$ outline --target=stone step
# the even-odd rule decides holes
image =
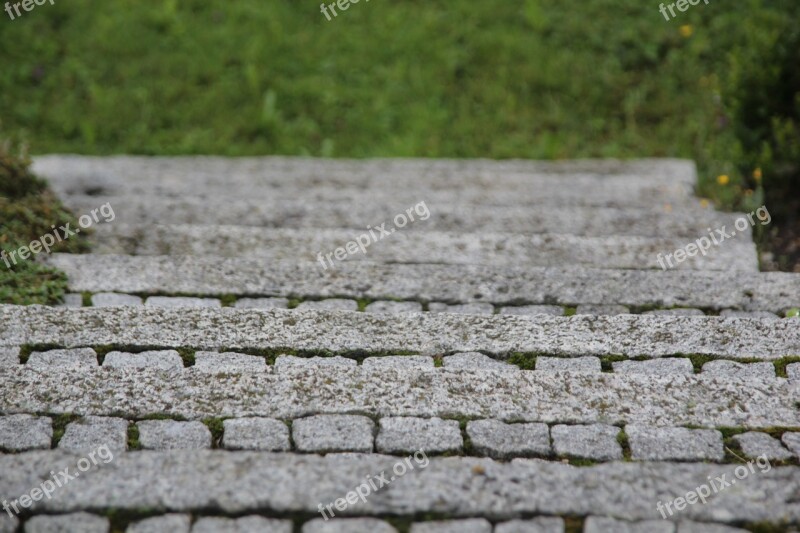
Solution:
[[[368,161],[318,160],[283,158],[249,158],[235,159],[207,157],[164,158],[126,157],[44,156],[35,160],[34,171],[46,177],[59,195],[142,195],[181,196],[188,194],[216,199],[220,197],[259,198],[281,193],[299,195],[309,202],[314,196],[324,201],[348,201],[354,196],[374,200],[377,195],[391,200],[399,192],[414,191],[413,203],[428,199],[432,204],[452,202],[458,198],[474,203],[507,205],[576,203],[580,205],[627,205],[660,206],[666,203],[688,203],[696,178],[694,163],[677,160],[646,160],[623,163],[611,161],[583,161],[560,163],[513,161],[380,160]]]
[[[478,205],[427,202],[418,209],[427,219],[405,226],[408,231],[442,231],[527,233],[534,234],[552,232],[589,236],[625,236],[680,237],[692,240],[705,236],[714,229],[732,229],[741,214],[720,213],[709,209],[695,208],[685,209],[662,206],[658,208],[564,206],[557,209],[534,209],[517,206],[497,207]],[[311,203],[292,194],[286,197],[244,198],[227,201],[224,209],[210,209],[210,199],[188,195],[172,198],[157,196],[66,196],[61,200],[76,213],[88,213],[102,205],[110,204],[114,211],[115,221],[141,224],[182,224],[235,225],[280,228],[347,228],[363,231],[368,225],[375,227],[386,220],[391,226],[393,217],[418,204],[402,204],[397,200]],[[749,226],[739,236],[743,239],[750,239],[751,230]],[[427,218],[425,207],[431,215]]]
[[[378,417],[429,417],[495,419],[508,422],[537,422],[561,424],[637,424],[647,426],[766,429],[776,427],[800,427],[800,383],[789,379],[707,374],[648,375],[644,374],[523,371],[518,368],[430,369],[409,366],[369,365],[290,365],[252,370],[221,369],[214,371],[198,367],[156,368],[154,364],[135,362],[135,366],[105,364],[100,368],[21,365],[0,367],[0,413],[40,413],[118,416],[135,420],[155,414],[198,420],[210,417],[265,417],[290,420],[313,414],[365,414]]]
[[[308,311],[272,309],[120,307],[106,308],[59,308],[2,305],[0,309],[0,346],[51,345],[66,347],[114,345],[122,346],[189,347],[202,350],[239,349],[288,349],[339,352],[436,354],[479,351],[495,354],[522,352],[567,356],[608,355],[659,357],[680,354],[698,354],[721,358],[773,360],[800,355],[800,331],[795,320],[633,315],[602,316],[584,315],[565,317],[544,315],[524,316],[502,315],[460,315],[445,313],[417,313],[389,315],[339,311]]]
[[[717,310],[732,309],[773,312],[782,316],[786,310],[800,306],[800,274],[733,272],[726,273],[679,270],[662,272],[565,267],[549,268],[522,266],[425,265],[379,264],[368,262],[343,262],[325,271],[318,262],[279,261],[201,256],[138,256],[53,254],[46,262],[68,274],[70,290],[78,292],[112,292],[154,294],[184,294],[316,298],[344,297],[377,300],[392,299],[456,303],[489,302],[496,305],[554,304],[572,306],[581,304],[602,305],[618,304],[636,307],[670,307],[679,306]]]
[[[591,515],[622,517],[628,520],[661,520],[658,504],[672,503],[668,519],[675,521],[692,520],[733,524],[762,522],[773,524],[798,523],[800,508],[795,496],[800,489],[800,467],[746,468],[744,479],[737,479],[734,465],[649,463],[610,463],[587,467],[522,459],[500,464],[490,459],[409,457],[407,463],[393,456],[333,455],[326,456],[216,451],[173,451],[118,454],[108,464],[100,463],[33,504],[30,513],[61,513],[81,510],[220,513],[239,516],[267,510],[280,516],[298,514],[320,518],[319,510],[361,488],[365,497],[334,511],[337,520],[344,516],[384,516],[417,517],[430,514],[452,518],[481,516],[496,521],[539,515],[584,517]],[[75,473],[82,455],[55,450],[0,456],[0,496],[16,498],[40,486],[47,471]],[[673,500],[701,487],[708,489],[707,504],[683,506],[677,512]],[[748,490],[728,487],[734,479]],[[376,490],[370,490],[369,480],[373,478]]]
[[[93,239],[96,253],[143,255],[215,255],[229,257],[246,257],[272,260],[319,261],[320,268],[334,268],[341,263],[337,258],[359,261],[367,260],[391,263],[414,263],[552,266],[566,265],[629,269],[661,269],[659,255],[670,254],[691,244],[682,238],[617,237],[588,237],[549,234],[535,235],[446,232],[404,232],[390,226],[377,230],[358,232],[346,229],[269,229],[241,226],[168,225],[143,226],[120,223],[98,226]],[[686,257],[683,263],[672,262],[677,269],[758,272],[758,263],[755,245],[748,239],[735,239],[711,248],[706,256]],[[359,238],[364,245],[365,255],[358,246]],[[660,261],[666,266],[666,259]]]

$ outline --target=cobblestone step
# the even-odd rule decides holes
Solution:
[[[772,360],[800,355],[800,331],[793,320],[747,319],[710,317],[668,317],[637,315],[559,317],[546,315],[523,316],[501,315],[459,315],[440,313],[386,315],[339,311],[260,310],[248,309],[126,307],[77,309],[0,305],[0,346],[53,345],[68,347],[112,345],[127,346],[151,346],[216,350],[227,348],[326,350],[331,352],[406,353],[434,354],[483,351],[490,353],[531,352],[563,356],[614,355],[656,357],[684,354],[700,354],[723,358]]]
[[[562,267],[443,265],[419,264],[414,265],[343,262],[325,271],[318,262],[279,261],[201,256],[136,256],[91,254],[85,255],[55,254],[46,261],[67,274],[71,291],[176,294],[228,295],[273,297],[328,298],[337,296],[371,300],[394,299],[433,302],[513,304],[606,305],[619,304],[636,307],[689,307],[718,310],[735,309],[783,314],[786,310],[800,306],[800,274],[774,273],[678,271],[643,271]]]
[[[396,457],[373,455],[331,455],[323,456],[198,450],[120,454],[59,488],[51,497],[33,503],[30,513],[66,513],[88,509],[193,513],[222,513],[235,516],[264,511],[282,515],[297,513],[320,519],[319,508],[345,498],[372,477],[385,475],[386,481],[354,504],[341,505],[344,511],[334,509],[333,525],[343,516],[394,516],[411,518],[427,514],[453,519],[480,516],[493,522],[538,515],[585,517],[594,515],[617,517],[630,521],[662,519],[657,506],[669,503],[672,514],[663,513],[671,521],[697,520],[702,522],[783,524],[800,521],[800,508],[795,495],[800,489],[800,468],[792,466],[749,471],[740,479],[733,465],[617,462],[588,467],[521,459],[501,464],[490,459],[454,458],[428,458],[426,462],[409,459],[413,469]],[[39,487],[47,472],[68,470],[74,473],[81,454],[59,451],[44,451],[0,456],[0,495],[17,497]],[[703,505],[685,505],[677,512],[673,499],[695,492],[703,485],[714,495]],[[736,487],[723,486],[715,495],[708,484],[717,477]]]
[[[382,238],[379,230],[374,229],[374,239],[366,229],[361,234],[351,230],[275,229],[239,226],[162,225],[145,227],[119,223],[98,227],[93,238],[96,253],[144,255],[208,255],[257,258],[271,260],[317,261],[321,268],[335,269],[341,262],[366,260],[391,263],[414,263],[551,266],[570,265],[602,268],[661,269],[667,266],[666,259],[659,260],[659,255],[671,254],[689,244],[682,238],[613,237],[586,237],[567,235],[476,234],[439,232],[394,232]],[[706,256],[686,257],[683,263],[672,262],[676,269],[734,271],[759,271],[755,245],[747,239],[732,240],[709,251]],[[361,252],[356,241],[362,236],[366,253]],[[387,233],[396,228],[385,227]]]

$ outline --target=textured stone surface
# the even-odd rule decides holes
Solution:
[[[430,457],[430,463],[377,492],[352,509],[361,516],[404,515],[435,513],[455,518],[481,516],[491,520],[507,520],[521,515],[624,516],[631,521],[658,517],[654,502],[693,490],[712,476],[733,477],[734,465],[691,463],[610,463],[586,467],[536,460],[516,459],[509,463],[499,463],[490,459]],[[341,498],[369,477],[392,469],[399,457],[374,454],[325,456],[208,450],[125,453],[114,459],[113,468],[93,469],[90,483],[72,482],[60,489],[59,497],[35,503],[35,512],[68,512],[77,508],[137,510],[145,509],[244,515],[266,509],[282,513],[318,513],[318,504]],[[795,501],[800,485],[800,467],[786,466],[746,478],[748,490],[728,490],[702,505],[695,505],[683,511],[682,519],[725,523],[773,521],[777,515],[795,523],[800,517],[800,502]],[[80,455],[51,450],[0,456],[0,494],[22,494],[41,483],[41,473],[73,468]],[[209,472],[213,472],[213,483],[209,483]]]
[[[589,425],[556,425],[551,428],[551,433],[555,455],[584,459],[591,459],[600,461],[617,460],[622,458],[622,449],[616,438],[620,431],[618,427],[601,424],[593,424]]]
[[[281,355],[276,358],[274,366],[275,371],[283,371],[295,368],[308,368],[313,369],[335,367],[345,368],[358,366],[357,360],[346,358],[340,356],[330,357],[314,357],[308,358],[285,355]]]
[[[257,418],[246,418],[228,419],[223,422],[224,430],[222,446],[227,449],[234,450],[281,451],[289,451],[291,447],[288,427],[282,421],[268,418]]]
[[[787,374],[787,378],[791,380],[800,380],[800,363],[794,363],[787,365],[786,370]]]
[[[564,316],[564,308],[560,306],[550,305],[529,305],[525,306],[503,307],[499,310],[499,314],[504,315],[522,315],[526,316],[542,314],[557,316]]]
[[[19,521],[16,517],[10,516],[4,513],[3,515],[0,515],[0,533],[17,533],[19,525]]]
[[[83,295],[79,293],[69,293],[64,295],[64,302],[59,304],[55,307],[70,308],[79,308],[83,306]]]
[[[549,430],[547,424],[506,424],[497,420],[480,420],[468,422],[466,430],[475,451],[479,454],[501,459],[515,457],[538,456],[546,457],[552,455]]]
[[[610,316],[628,314],[630,310],[626,307],[621,305],[587,305],[586,304],[577,306],[576,313],[578,315],[597,315]]]
[[[682,521],[677,524],[677,533],[748,533],[748,530],[724,525],[689,521]]]
[[[91,298],[92,306],[97,307],[130,306],[136,306],[143,305],[142,298],[134,295],[115,293],[107,293],[95,293]]]
[[[661,461],[721,461],[724,457],[722,434],[716,430],[677,428],[679,427],[651,427],[640,425],[629,425],[624,428],[631,450],[632,458],[636,460]]]
[[[421,304],[417,302],[407,302],[385,301],[377,301],[370,304],[365,307],[365,312],[372,313],[386,313],[390,314],[401,313],[409,313],[422,312],[423,308]]]
[[[774,365],[768,362],[760,363],[749,363],[745,364],[732,361],[721,360],[706,362],[702,368],[702,372],[724,376],[749,376],[767,379],[776,377],[776,373]]]
[[[433,313],[446,313],[472,315],[489,315],[494,314],[494,308],[491,304],[483,303],[476,303],[451,305],[433,302],[429,304],[429,311]]]
[[[539,517],[529,520],[523,520],[517,519],[497,524],[493,533],[564,533],[565,529],[564,519],[556,517]]]
[[[207,427],[200,422],[181,422],[170,420],[145,420],[136,423],[139,433],[139,441],[143,448],[157,450],[191,449],[195,450],[211,447],[211,434]]]
[[[396,529],[385,521],[371,518],[340,518],[330,519],[327,521],[322,518],[316,518],[305,523],[302,527],[301,533],[397,533]]]
[[[128,526],[125,533],[189,533],[191,525],[191,516],[183,514],[166,514],[168,515],[157,516],[138,521]]]
[[[439,418],[426,419],[413,417],[386,417],[379,420],[380,429],[376,441],[376,447],[379,452],[386,453],[412,453],[418,451],[423,451],[427,453],[461,452],[463,445],[463,441],[458,422],[454,420],[443,420]]]
[[[506,421],[591,423],[605,419],[619,425],[630,423],[670,426],[739,427],[752,429],[776,427],[800,427],[800,412],[795,405],[800,398],[800,385],[795,381],[710,376],[701,374],[676,376],[562,373],[523,371],[516,368],[437,370],[393,369],[371,370],[362,366],[341,367],[299,366],[270,373],[255,372],[212,374],[189,367],[178,370],[103,368],[94,370],[76,369],[32,369],[22,366],[0,368],[0,412],[61,412],[141,418],[157,412],[193,419],[256,416],[291,419],[314,413],[362,413],[377,416],[396,416],[494,418]],[[125,403],[108,403],[108,398],[125,397]]]
[[[213,298],[181,297],[150,297],[146,300],[145,305],[150,307],[165,308],[184,308],[189,307],[212,308],[217,308],[221,307],[221,301],[217,299]]]
[[[47,367],[78,367],[93,368],[98,366],[98,361],[96,352],[90,348],[77,348],[79,349],[56,350],[51,350],[43,352],[32,352],[26,364],[36,368]]]
[[[663,316],[705,316],[705,314],[702,310],[698,309],[688,308],[677,308],[675,309],[665,309],[648,311],[643,313],[644,315]]]
[[[266,364],[266,360],[262,357],[236,353],[195,352],[195,367],[210,372],[247,371],[268,371],[269,367]]]
[[[719,316],[726,318],[740,318],[763,319],[780,319],[780,317],[774,313],[763,311],[747,311],[727,310],[727,309],[721,311]]]
[[[800,432],[786,432],[782,435],[781,440],[786,447],[800,458]]]
[[[34,516],[25,523],[25,533],[69,533],[73,532],[90,533],[108,533],[110,530],[110,522],[108,518],[82,512],[64,515],[60,515],[46,516],[47,515]]]
[[[410,533],[492,533],[492,527],[491,523],[484,519],[477,519],[451,520],[440,521],[418,522],[411,525]]]
[[[107,446],[111,451],[125,450],[127,446],[127,439],[128,421],[120,418],[89,416],[68,424],[64,433],[57,447],[72,451],[95,450],[101,446]]]
[[[784,461],[792,458],[793,454],[783,447],[780,440],[776,439],[765,433],[757,432],[747,432],[742,434],[733,436],[733,440],[741,447],[742,451],[747,458],[756,458],[760,456],[765,455],[768,460]]]
[[[612,363],[613,372],[623,374],[665,375],[667,376],[680,374],[689,375],[694,374],[694,368],[692,362],[687,358],[665,358],[643,361],[621,361]]]
[[[192,533],[248,533],[252,532],[265,533],[292,533],[293,527],[291,520],[284,520],[270,519],[258,516],[246,516],[246,517],[235,519],[220,517],[207,517],[197,520],[192,528]]]
[[[373,368],[377,370],[384,368],[396,368],[400,369],[405,368],[434,369],[434,362],[432,357],[426,356],[382,356],[380,357],[369,357],[365,359],[362,364],[368,368]]]
[[[0,416],[0,450],[6,450],[12,452],[16,452],[37,449],[45,449],[50,448],[53,433],[51,419],[46,417],[40,417],[24,414]]]
[[[478,352],[465,353],[455,354],[448,356],[442,358],[444,368],[453,369],[463,369],[496,368],[508,368],[509,364],[503,361],[499,361]]]
[[[383,315],[326,311],[208,309],[105,308],[61,309],[32,306],[0,306],[0,346],[18,346],[24,344],[59,344],[66,347],[117,344],[141,346],[186,347],[209,350],[247,348],[277,348],[379,351],[410,351],[429,353],[483,351],[499,353],[514,351],[576,356],[613,354],[656,357],[681,353],[703,354],[731,358],[757,358],[769,360],[800,352],[800,328],[793,327],[790,320],[758,321],[712,317],[650,317],[637,315],[557,317],[542,315],[528,317],[437,314],[438,313]]]
[[[675,524],[669,521],[661,520],[648,520],[632,522],[603,517],[591,516],[585,520],[583,533],[675,533]]]
[[[714,309],[738,308],[750,311],[768,311],[779,313],[798,305],[797,296],[800,292],[800,274],[776,272],[728,272],[723,278],[713,272],[672,270],[660,271],[617,269],[592,269],[561,265],[557,267],[413,264],[379,264],[368,262],[341,262],[335,270],[323,271],[317,261],[277,261],[209,256],[180,257],[162,256],[125,256],[94,254],[81,255],[54,254],[46,258],[47,262],[67,273],[72,290],[97,292],[109,290],[124,292],[176,292],[221,295],[225,294],[278,296],[321,297],[347,296],[377,300],[391,299],[463,302],[487,301],[496,304],[620,304],[628,306],[695,307]]]
[[[341,299],[326,299],[328,300],[314,301],[306,301],[299,304],[296,309],[303,311],[304,310],[308,310],[333,311],[337,310],[342,311],[351,311],[353,312],[358,310],[358,304],[355,300]]]
[[[102,366],[110,368],[136,368],[159,369],[184,369],[183,361],[177,351],[173,350],[162,350],[160,351],[148,351],[136,353],[114,352],[110,352],[106,355]]]
[[[20,363],[20,356],[19,358],[20,351],[19,347],[0,347],[0,366],[4,366],[17,365]]]
[[[595,357],[562,358],[556,357],[538,356],[536,360],[536,365],[535,367],[537,371],[552,372],[593,373],[601,373],[601,362],[599,358]]]
[[[367,417],[354,415],[317,415],[294,420],[292,424],[292,434],[295,445],[299,451],[320,453],[337,452],[358,452],[367,453],[373,451],[374,422]]]
[[[289,302],[287,298],[240,298],[235,303],[233,307],[243,309],[272,309],[277,308],[284,309],[288,308]]]

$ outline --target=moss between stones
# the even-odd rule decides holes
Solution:
[[[221,444],[223,436],[224,430],[224,418],[207,418],[202,420],[202,423],[206,425],[209,429],[211,433],[212,437],[212,448],[219,448]]]
[[[138,428],[135,423],[130,423],[128,427],[127,435],[127,439],[128,451],[134,451],[142,449],[139,439],[139,432]]]
[[[37,352],[53,350],[64,348],[62,346],[53,344],[26,344],[20,347],[20,364],[27,364],[30,356],[33,352]]]
[[[70,414],[59,414],[51,417],[52,419],[52,424],[53,432],[51,444],[52,448],[56,448],[58,445],[65,432],[67,425],[79,419],[80,415]]]
[[[787,371],[786,367],[790,364],[796,363],[800,363],[800,356],[788,356],[775,361],[774,360],[774,364],[776,371],[777,377],[788,378]]]

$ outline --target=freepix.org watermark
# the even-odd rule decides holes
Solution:
[[[41,252],[50,253],[52,247],[76,234],[80,233],[81,229],[85,229],[100,221],[98,214],[103,217],[104,222],[112,222],[115,218],[115,213],[110,203],[107,203],[99,208],[93,210],[88,214],[82,215],[78,220],[79,228],[71,229],[71,222],[57,228],[54,224],[51,228],[54,232],[43,235],[38,239],[33,241],[27,246],[23,246],[16,250],[11,250],[9,253],[4,250],[0,250],[0,259],[5,263],[6,267],[10,269],[12,265],[17,265],[19,260],[26,260],[32,255],[36,255]]]
[[[734,224],[735,230],[728,231],[726,226],[713,230],[708,227],[709,237],[702,237],[694,242],[669,254],[658,254],[657,260],[662,269],[674,268],[678,264],[684,262],[687,258],[696,256],[699,253],[705,257],[712,246],[720,246],[723,242],[736,236],[736,231],[743,232],[747,230],[750,226],[755,226],[755,215],[762,225],[768,225],[771,221],[771,216],[765,205],[756,210],[744,216],[737,218]],[[671,260],[675,259],[675,265]]]
[[[77,471],[70,472],[70,466],[59,472],[50,471],[50,477],[42,482],[39,487],[32,488],[29,492],[10,502],[5,499],[2,503],[3,508],[13,519],[14,513],[20,514],[20,506],[27,509],[43,498],[51,499],[54,492],[80,476],[80,474],[89,471],[93,466],[97,466],[100,461],[104,464],[111,462],[114,458],[113,454],[107,445],[103,445],[88,453],[87,457],[83,457],[77,461]]]
[[[54,0],[23,0],[20,2],[6,2],[4,9],[12,21],[17,17],[21,17],[20,6],[26,12],[30,12],[37,6],[43,5],[48,2],[52,5],[54,5]],[[15,18],[14,12],[16,16]]]
[[[675,511],[683,511],[689,505],[693,505],[699,502],[706,504],[708,498],[736,484],[737,480],[743,480],[755,472],[754,463],[758,466],[759,472],[764,473],[769,472],[772,467],[766,455],[761,455],[754,461],[750,461],[745,464],[739,465],[734,469],[732,478],[727,480],[728,472],[717,477],[707,476],[708,483],[702,485],[680,497],[666,503],[658,502],[656,508],[660,513],[663,519],[673,515]]]
[[[420,220],[424,221],[430,218],[431,214],[426,204],[423,200],[416,205],[407,209],[404,213],[397,214],[393,219],[395,227],[387,229],[385,222],[374,228],[371,226],[367,226],[369,233],[364,233],[352,241],[347,242],[344,247],[338,247],[333,252],[327,253],[324,257],[322,252],[318,252],[317,259],[326,271],[329,263],[331,268],[334,267],[333,259],[340,261],[345,260],[349,255],[353,255],[359,252],[366,255],[367,247],[396,232],[397,229],[402,229],[410,223],[415,222],[414,213],[418,216]],[[328,264],[325,263],[327,258]]]
[[[339,498],[324,507],[322,503],[318,503],[318,509],[326,522],[332,517],[335,517],[332,507],[341,512],[345,511],[349,505],[354,505],[360,500],[365,504],[368,496],[415,469],[414,462],[421,470],[429,465],[429,459],[423,450],[420,450],[402,460],[395,463],[392,469],[392,474],[387,475],[386,470],[375,476],[365,476],[366,481],[351,491],[346,494],[344,498]],[[326,515],[326,509],[330,516]]]
[[[696,6],[702,1],[707,5],[709,4],[709,0],[678,0],[677,2],[667,4],[661,3],[658,9],[668,22],[670,20],[670,16],[668,16],[667,11],[668,9],[672,18],[676,18],[675,7],[681,12],[686,12],[690,6]]]
[[[350,4],[356,4],[361,0],[338,0],[335,2],[327,5],[323,3],[320,7],[321,9],[321,13],[326,17],[328,21],[332,20],[328,10],[332,12],[334,18],[339,16],[336,10],[337,6],[340,11],[345,11],[350,8]],[[369,2],[369,0],[364,1]]]

